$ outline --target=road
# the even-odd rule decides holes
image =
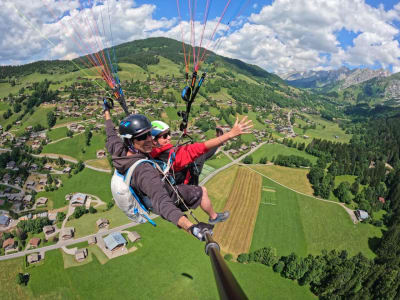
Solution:
[[[60,241],[56,244],[49,246],[23,251],[16,253],[0,256],[0,261],[11,259],[15,258],[22,257],[28,254],[40,252],[44,252],[64,247],[78,243],[86,241],[88,241],[89,238],[94,236],[99,237],[110,234],[110,233],[120,231],[132,227],[139,225],[139,224],[135,222],[131,222],[127,224],[126,224],[107,230],[99,232],[98,233],[79,238],[75,239],[72,239],[64,241]]]

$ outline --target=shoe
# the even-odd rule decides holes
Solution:
[[[230,216],[229,211],[224,211],[226,212],[218,213],[217,212],[217,217],[214,219],[209,219],[208,223],[212,225],[214,225],[219,222],[222,222],[226,221],[229,217]]]

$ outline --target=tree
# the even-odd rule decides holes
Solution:
[[[76,207],[74,212],[73,214],[74,218],[78,219],[79,218],[87,212],[85,207],[83,206],[80,206]]]
[[[110,210],[114,205],[114,203],[112,202],[107,202],[107,210]]]
[[[259,161],[260,164],[266,164],[267,162],[267,157],[261,157]]]
[[[26,286],[29,280],[29,274],[18,273],[16,276],[16,283],[20,285],[24,285]]]
[[[334,190],[334,194],[339,200],[339,201],[348,203],[351,199],[350,192],[350,185],[349,183],[345,181],[346,182],[341,182],[338,187]]]
[[[56,216],[56,218],[57,222],[61,222],[65,219],[66,215],[64,212],[58,212]]]
[[[253,162],[253,157],[250,155],[246,156],[243,160],[243,163],[248,164],[252,164]]]
[[[72,130],[68,130],[66,134],[66,136],[72,138],[74,133]]]
[[[356,195],[359,191],[359,183],[357,179],[352,185],[351,184],[350,190],[353,195]]]
[[[49,128],[53,127],[56,123],[56,117],[53,111],[51,111],[47,113],[47,120]]]
[[[89,213],[92,214],[96,213],[98,211],[92,206],[90,206],[89,209]]]

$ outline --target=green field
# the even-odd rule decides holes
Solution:
[[[61,175],[60,178],[64,186],[53,192],[38,192],[37,198],[42,196],[47,198],[53,202],[53,208],[58,208],[63,207],[68,204],[64,196],[70,193],[79,192],[91,194],[98,196],[101,200],[105,202],[109,202],[112,198],[110,187],[111,174],[93,171],[93,170],[85,168],[83,171],[69,178],[65,175]]]
[[[304,114],[307,118],[316,123],[316,129],[309,129],[304,133],[302,128],[294,127],[295,133],[302,137],[304,134],[311,138],[305,140],[299,137],[295,139],[299,141],[301,140],[306,143],[310,142],[312,138],[326,139],[332,141],[345,143],[349,142],[351,138],[351,134],[346,134],[339,126],[337,123],[326,120],[316,115],[312,115]],[[295,123],[301,124],[303,128],[307,124],[307,123],[297,117]]]
[[[122,211],[116,205],[108,211],[102,211],[106,208],[103,204],[102,206],[96,207],[98,213],[92,214],[85,214],[78,219],[74,219],[67,222],[67,227],[75,227],[75,233],[74,237],[77,238],[86,236],[92,234],[97,233],[98,229],[96,225],[96,221],[101,218],[105,218],[109,220],[110,224],[109,225],[109,229],[120,226],[129,222],[131,222]]]
[[[103,134],[94,133],[91,139],[90,146],[86,146],[86,139],[84,133],[80,134],[76,134],[71,138],[63,140],[53,144],[49,144],[43,147],[42,154],[48,153],[63,154],[83,161],[96,158],[96,152],[101,149],[105,149],[105,138]],[[82,152],[82,149],[85,149],[85,153]]]
[[[265,144],[258,149],[252,154],[253,160],[254,163],[258,163],[260,159],[261,158],[266,156],[270,162],[273,157],[277,157],[279,154],[284,155],[294,155],[303,157],[308,159],[313,163],[317,162],[317,157],[313,156],[309,154],[304,151],[296,150],[298,149],[288,147],[282,144],[275,143],[273,144]]]
[[[24,116],[22,120],[22,124],[18,127],[17,134],[21,134],[25,132],[25,128],[29,126],[33,126],[37,124],[41,124],[42,126],[46,128],[48,127],[47,118],[47,113],[54,110],[54,107],[48,107],[40,106],[40,107],[36,109],[34,113],[32,115],[28,114]]]
[[[0,285],[8,289],[2,289],[2,299],[25,299],[30,298],[53,299],[189,299],[218,299],[218,294],[209,258],[204,252],[204,244],[165,221],[160,220],[156,229],[147,223],[134,228],[142,236],[141,247],[134,252],[108,261],[104,264],[100,263],[95,252],[91,253],[92,262],[83,265],[65,269],[61,250],[54,250],[46,253],[45,262],[40,266],[29,269],[30,279],[27,288],[21,288],[14,283],[17,270],[22,270],[22,259],[1,262],[0,265],[5,272],[0,276]],[[250,299],[312,299],[313,296],[307,287],[301,287],[291,280],[284,279],[279,275],[272,272],[270,268],[257,264],[244,265],[236,263],[228,263],[233,273]]]
[[[346,211],[337,204],[324,202],[308,196],[301,195],[275,183],[267,178],[263,178],[263,185],[271,189],[275,189],[275,205],[260,204],[255,230],[254,231],[251,249],[253,251],[265,246],[271,246],[277,249],[279,255],[286,255],[294,252],[303,257],[309,253],[314,254],[320,254],[322,249],[333,250],[347,250],[351,256],[361,252],[369,258],[375,257],[368,245],[368,239],[376,237],[381,237],[382,234],[380,229],[369,224],[360,224],[354,225]],[[271,193],[265,191],[261,193]]]
[[[62,138],[66,137],[66,134],[68,130],[67,127],[60,127],[58,128],[52,129],[51,131],[47,131],[47,136],[52,140],[50,141],[55,141]]]
[[[224,153],[220,152],[215,155],[214,156],[213,158],[206,161],[206,164],[216,169],[220,168],[231,162],[231,161]]]

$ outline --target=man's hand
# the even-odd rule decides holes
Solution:
[[[108,98],[103,98],[103,102],[102,106],[103,108],[103,112],[111,110],[113,107],[113,102],[111,98],[107,97]]]
[[[198,239],[201,241],[204,241],[205,239],[205,233],[208,232],[209,232],[211,236],[213,233],[212,228],[213,230],[214,225],[209,224],[201,222],[197,224],[190,227],[189,229],[192,234]]]
[[[230,135],[230,139],[231,138],[238,136],[242,134],[251,133],[250,129],[253,127],[252,120],[247,120],[247,116],[246,116],[241,120],[239,122],[239,118],[237,116],[235,123],[233,127],[228,134]]]

